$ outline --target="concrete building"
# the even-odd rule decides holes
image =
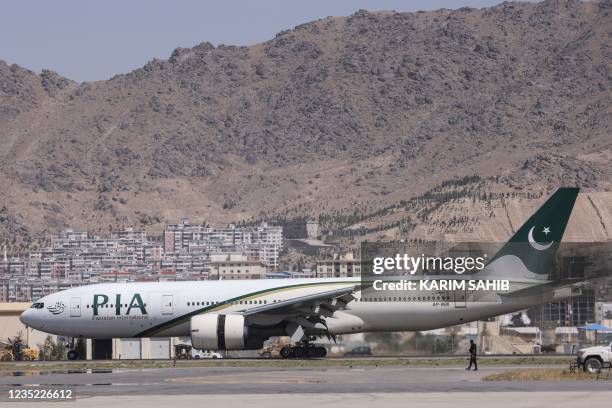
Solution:
[[[243,255],[235,254],[218,254],[214,255],[211,255],[210,272],[210,279],[230,280],[239,279],[261,279],[265,277],[266,273],[266,266],[258,260],[253,260]]]
[[[361,276],[361,260],[355,260],[352,253],[348,253],[340,256],[334,255],[332,260],[322,260],[316,261],[316,277],[320,278],[343,277]]]
[[[320,236],[319,225],[317,221],[310,220],[306,222],[306,226],[307,238],[312,240],[316,240]]]
[[[48,334],[33,329],[27,328],[23,325],[19,319],[20,314],[32,305],[28,302],[24,302],[6,303],[0,303],[0,340],[6,342],[8,338],[13,339],[20,335],[25,344],[37,350],[39,344],[43,344]]]

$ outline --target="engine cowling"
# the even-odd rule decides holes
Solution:
[[[191,317],[191,334],[192,346],[197,349],[220,350],[237,350],[258,349],[262,347],[264,339],[256,337],[250,335],[249,327],[245,323],[245,319],[243,315],[221,314],[204,314]]]

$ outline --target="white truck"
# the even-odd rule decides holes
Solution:
[[[192,354],[192,358],[195,359],[219,359],[223,358],[222,354],[219,353],[214,351],[208,350],[198,350],[194,348],[193,348],[191,352]]]
[[[582,367],[583,371],[591,373],[598,373],[604,368],[610,368],[612,364],[612,342],[607,346],[597,346],[580,349],[577,354],[577,362],[578,366]]]

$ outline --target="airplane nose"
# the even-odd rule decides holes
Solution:
[[[34,309],[26,309],[20,316],[20,320],[25,326],[30,327],[36,329],[41,329],[44,325],[44,320],[39,316],[38,310]]]
[[[25,325],[31,327],[32,317],[32,310],[30,309],[28,309],[21,313],[20,317],[20,321]]]

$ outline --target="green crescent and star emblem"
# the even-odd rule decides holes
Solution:
[[[562,240],[566,227],[579,192],[579,188],[559,188],[516,232],[512,237],[494,256],[489,263],[508,255],[516,256],[521,260],[528,270],[534,273],[549,276],[554,266],[554,258],[557,248]]]

